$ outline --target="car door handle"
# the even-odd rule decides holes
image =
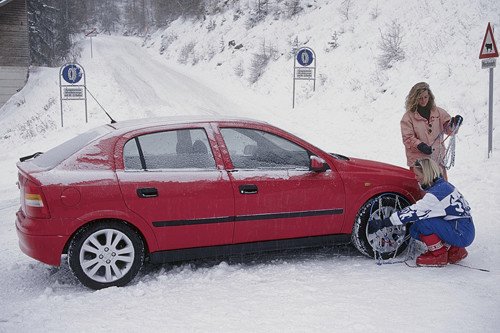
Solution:
[[[247,184],[249,185],[241,185],[239,186],[239,190],[241,194],[257,194],[258,192],[258,188],[257,186],[252,184]]]
[[[138,188],[137,191],[137,195],[141,198],[146,198],[157,197],[158,195],[158,189],[153,187],[149,187],[145,188]]]

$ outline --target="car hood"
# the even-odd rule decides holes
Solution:
[[[344,182],[360,182],[369,183],[373,185],[390,185],[401,186],[412,189],[412,192],[417,190],[419,187],[414,174],[411,170],[386,163],[370,160],[354,158],[333,159],[336,170],[340,173]]]
[[[390,164],[382,162],[377,161],[354,158],[350,158],[346,162],[349,166],[352,171],[360,172],[381,173],[395,173],[400,175],[406,177],[414,178],[414,174],[411,170]]]
[[[365,194],[371,193],[394,192],[410,196],[415,200],[421,199],[423,193],[419,186],[414,174],[411,170],[386,163],[368,160],[353,158],[347,158],[345,159],[335,159],[333,162],[343,181],[346,189],[358,188],[362,188],[366,189]]]

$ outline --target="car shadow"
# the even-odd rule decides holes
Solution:
[[[222,263],[226,263],[229,265],[238,265],[242,267],[251,267],[269,264],[289,263],[291,264],[305,261],[322,260],[328,259],[345,261],[356,258],[365,258],[368,260],[373,260],[363,255],[351,244],[345,244],[341,245],[335,245],[324,247],[266,252],[251,254],[244,254],[212,258],[188,260],[163,264],[152,264],[146,261],[135,280],[141,280],[142,276],[155,275],[165,273],[170,273],[183,268],[189,267],[193,272],[202,269],[208,269],[216,267]]]
[[[194,272],[215,268],[223,263],[243,269],[256,267],[263,265],[295,264],[305,262],[332,260],[345,263],[356,260],[374,260],[363,255],[351,244],[344,244],[324,247],[290,250],[284,250],[251,254],[236,255],[212,258],[188,260],[163,264],[152,264],[146,261],[140,271],[129,286],[155,279],[159,276],[167,274],[175,274],[187,270]],[[41,263],[36,263],[28,265],[25,272],[20,274],[31,277],[38,276],[30,283],[26,283],[31,279],[23,279],[25,288],[37,290],[42,286],[50,288],[59,292],[66,290],[71,290],[75,293],[75,288],[80,292],[93,292],[81,284],[72,272],[67,261],[67,255],[62,255],[60,266],[51,266]]]

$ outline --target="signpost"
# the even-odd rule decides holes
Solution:
[[[488,23],[486,33],[482,45],[479,57],[479,59],[483,59],[482,62],[482,69],[489,68],[489,115],[488,138],[488,158],[492,155],[492,148],[493,116],[493,70],[496,66],[496,59],[499,55],[494,38],[490,23]]]
[[[307,47],[304,47],[297,50],[294,61],[294,70],[293,93],[293,101],[292,106],[294,109],[295,101],[295,84],[296,80],[313,80],[313,91],[315,91],[316,71],[316,58],[315,54],[313,50]]]
[[[86,122],[88,122],[87,109],[86,80],[86,76],[84,70],[82,66],[76,63],[73,64],[67,64],[63,65],[60,69],[59,82],[60,80],[60,95],[61,117],[61,126],[64,127],[63,116],[63,100],[85,100],[85,116]]]
[[[91,58],[93,58],[92,40],[92,37],[96,37],[97,35],[97,29],[95,28],[93,29],[89,32],[85,34],[85,37],[89,37],[90,39]]]

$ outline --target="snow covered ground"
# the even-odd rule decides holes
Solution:
[[[270,18],[250,30],[244,23],[244,16],[233,22],[233,11],[213,17],[215,28],[209,32],[206,22],[174,22],[170,28],[153,34],[147,39],[104,36],[93,37],[93,55],[90,59],[89,40],[81,40],[83,51],[78,61],[86,71],[88,89],[116,120],[165,115],[196,114],[222,114],[244,116],[264,120],[288,130],[329,151],[406,166],[398,122],[404,111],[404,99],[414,82],[425,81],[431,85],[439,106],[464,117],[464,124],[457,136],[456,166],[449,171],[449,178],[470,202],[476,227],[476,237],[462,266],[450,265],[444,268],[411,268],[403,264],[380,265],[349,247],[336,247],[318,250],[264,255],[221,261],[206,260],[179,265],[147,266],[128,287],[93,291],[81,286],[71,273],[65,260],[57,267],[48,266],[25,256],[18,248],[14,222],[19,203],[16,162],[20,156],[46,150],[78,134],[109,121],[98,105],[89,95],[87,124],[83,101],[65,101],[63,105],[64,125],[61,129],[59,90],[59,68],[32,68],[27,86],[0,109],[0,171],[0,332],[118,332],[122,331],[163,332],[476,332],[497,332],[500,325],[500,244],[497,233],[500,213],[500,135],[494,132],[492,157],[487,155],[488,103],[488,70],[482,70],[478,56],[488,21],[500,27],[500,2],[459,0],[447,3],[432,1],[359,1],[353,2],[348,20],[340,14],[341,1],[326,1],[317,10],[317,3],[292,20]],[[297,83],[296,106],[292,109],[293,60],[289,56],[291,42],[295,37],[315,50],[318,61],[318,78],[315,92],[308,81]],[[385,71],[377,65],[379,35],[395,20],[403,26],[405,59]],[[248,70],[253,54],[259,51],[264,39],[279,52],[255,86],[248,83]],[[177,63],[183,47],[191,42],[196,44],[186,66]],[[495,78],[494,116],[498,124],[500,99],[498,74]],[[339,47],[325,51],[334,31],[339,33]],[[229,48],[227,42],[233,40],[244,45],[242,52]],[[160,53],[167,40],[173,41]]]

